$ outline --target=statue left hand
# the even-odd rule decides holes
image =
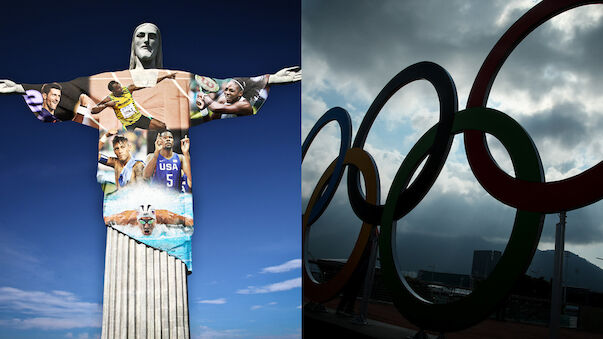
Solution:
[[[270,84],[279,84],[296,82],[301,80],[302,76],[301,68],[298,66],[294,66],[292,67],[284,68],[275,73],[270,75],[268,82]]]

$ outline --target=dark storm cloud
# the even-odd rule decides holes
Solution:
[[[347,258],[352,250],[362,223],[354,214],[349,205],[347,198],[347,192],[342,184],[327,209],[324,213],[311,228],[309,247],[311,256],[318,258]],[[306,206],[308,200],[303,198],[302,205]]]
[[[581,245],[595,244],[603,242],[603,229],[602,224],[603,216],[602,203],[599,202],[590,206],[574,211],[567,212],[566,225],[566,243]],[[547,215],[541,239],[547,242],[554,242],[555,236],[555,225],[559,222],[559,218],[556,213],[551,215]]]
[[[456,63],[463,50],[462,63],[470,59],[472,68],[477,69],[479,64],[500,33],[498,29],[487,29],[495,19],[493,11],[484,8],[491,5],[478,2],[469,7],[463,1],[391,2],[352,2],[336,1],[324,6],[325,2],[305,2],[303,10],[303,48],[305,54],[315,54],[317,58],[326,61],[334,74],[344,77],[350,73],[365,81],[368,87],[374,92],[400,70],[418,61],[427,60],[444,63],[444,67]],[[480,26],[478,22],[483,22],[486,29],[473,29]]]
[[[480,237],[486,239],[492,239],[503,242],[509,237],[512,227],[514,216],[514,211],[491,198],[485,197],[473,200],[469,200],[456,192],[440,192],[437,188],[433,188],[425,199],[412,211],[406,216],[398,221],[398,229],[400,234],[410,233],[431,236],[463,236]],[[316,233],[312,238],[315,255],[320,254],[337,258],[347,257],[356,238],[361,222],[354,214],[349,205],[346,188],[340,186],[338,193],[325,213],[316,224]],[[341,184],[345,186],[345,179]]]
[[[436,185],[417,207],[406,216],[398,221],[397,226],[400,246],[405,246],[405,234],[413,234],[428,237],[453,237],[482,239],[474,245],[468,245],[468,249],[479,249],[486,242],[500,250],[505,247],[511,233],[515,216],[515,209],[509,207],[482,192],[470,198],[457,192],[442,192]],[[351,210],[345,187],[340,186],[339,190],[323,216],[312,226],[315,230],[310,239],[312,256],[326,258],[347,258],[355,242],[361,223]],[[566,234],[566,243],[576,245],[584,245],[603,242],[603,228],[600,221],[603,220],[603,209],[600,208],[602,203],[597,204],[569,213]],[[555,225],[560,220],[556,214],[546,215],[541,240],[554,243]],[[308,202],[304,198],[303,205]],[[345,186],[345,179],[341,185]]]
[[[603,25],[599,25],[591,29],[585,30],[585,31],[581,40],[573,40],[571,49],[580,59],[584,69],[584,73],[596,75],[598,77],[603,77],[603,68],[601,62],[603,58],[603,44],[601,44],[601,38],[603,35]]]
[[[603,34],[603,25],[599,24],[594,27],[576,29],[575,38],[566,40],[567,32],[558,29],[549,21],[538,28],[524,39],[512,53],[502,67],[491,91],[524,90],[534,100],[538,100],[550,94],[553,87],[563,85],[570,82],[561,76],[563,72],[569,72],[577,79],[576,90],[582,92],[597,90],[603,85],[603,74],[600,61],[603,54],[603,48],[600,43],[600,39]]]
[[[429,60],[438,63],[450,72],[457,86],[459,102],[463,103],[480,66],[498,39],[527,9],[518,7],[505,11],[508,1],[328,1],[303,1],[302,40],[304,62],[317,59],[327,64],[321,75],[334,87],[351,81],[355,90],[369,92],[365,107],[357,107],[362,112],[386,82],[400,70],[418,61]],[[598,145],[599,133],[603,127],[603,109],[593,105],[603,92],[602,60],[603,56],[603,24],[593,19],[590,25],[580,18],[575,23],[583,24],[570,30],[549,21],[528,36],[514,51],[501,69],[490,94],[509,101],[501,104],[515,105],[515,111],[505,112],[520,122],[538,145],[546,169],[549,164],[545,161],[560,151],[586,152],[585,157],[598,158],[603,152]],[[401,232],[434,236],[441,235],[478,238],[505,242],[511,231],[514,211],[491,198],[432,188],[425,201],[397,224]],[[598,204],[569,213],[566,243],[577,245],[603,243],[603,211]],[[315,238],[318,247],[336,257],[347,254],[339,249],[339,241],[353,243],[354,235],[346,234],[346,225],[358,225],[358,219],[348,210],[324,216],[320,221],[331,226],[323,232],[332,234],[332,238]],[[555,215],[548,215],[546,219],[542,240],[554,242],[554,228],[559,218]],[[559,172],[565,173],[579,165],[579,161],[571,153],[567,160],[551,161]],[[354,97],[356,92],[339,92],[340,106]],[[332,201],[340,206],[347,204],[347,195],[339,195]],[[528,108],[520,105],[541,102]],[[305,91],[312,93],[314,89],[305,87]],[[311,74],[312,69],[305,69],[306,74]],[[560,92],[568,97],[559,97]]]
[[[452,74],[459,87],[470,85],[484,59],[496,42],[511,24],[528,10],[515,8],[507,13],[508,20],[500,26],[494,24],[500,17],[506,2],[460,1],[410,1],[384,2],[362,1],[358,2],[330,1],[326,6],[324,2],[305,1],[303,9],[303,48],[305,56],[313,56],[327,63],[333,75],[343,79],[352,76],[363,81],[373,94],[390,78],[400,70],[418,61],[429,60],[439,63]],[[592,78],[599,78],[601,72],[594,73],[592,69],[601,69],[600,62],[603,48],[597,39],[603,34],[603,26],[598,26],[575,29],[576,38],[566,41],[562,38],[568,33],[558,29],[549,21],[528,36],[515,50],[505,64],[497,81],[502,91],[509,88],[526,89],[533,98],[539,98],[549,93],[552,86],[559,84],[559,79],[545,76],[548,70],[570,70],[580,77],[581,81],[590,82]],[[469,93],[459,93],[459,97],[466,97]]]
[[[586,122],[594,120],[584,111],[584,107],[579,103],[573,103],[567,102],[562,104],[556,105],[553,109],[538,113],[521,119],[520,123],[529,133],[534,139],[547,140],[551,140],[563,147],[567,149],[571,149],[581,143],[589,140],[601,130],[595,130],[586,126]],[[601,117],[596,117],[595,125],[601,125]]]
[[[603,112],[587,112],[583,104],[579,102],[563,102],[549,109],[537,112],[528,116],[521,116],[517,119],[535,142],[542,159],[543,165],[545,169],[552,165],[561,173],[567,173],[571,170],[577,168],[581,171],[595,164],[600,160],[597,156],[602,154],[598,140],[603,126]],[[593,157],[597,160],[591,160],[584,163],[583,157]],[[546,179],[551,182],[551,177]]]

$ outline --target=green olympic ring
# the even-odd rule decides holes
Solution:
[[[511,235],[503,255],[489,277],[474,289],[472,293],[462,299],[446,304],[434,304],[420,297],[398,273],[396,251],[396,222],[394,215],[399,193],[407,187],[416,167],[425,158],[435,139],[437,124],[422,136],[405,158],[397,172],[390,188],[383,212],[379,240],[381,266],[385,282],[394,300],[394,304],[402,315],[421,328],[444,332],[464,329],[488,317],[510,291],[515,282],[528,268],[540,239],[545,214],[517,210]],[[544,182],[537,151],[526,131],[516,122],[506,114],[490,108],[477,107],[464,110],[456,114],[451,133],[458,134],[468,130],[475,130],[488,133],[496,137],[503,144],[510,155],[517,177],[522,180],[537,182]]]

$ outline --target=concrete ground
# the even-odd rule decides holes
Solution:
[[[334,310],[339,302],[338,298],[324,304],[326,308],[326,312],[304,310],[303,335],[307,338],[313,338],[317,335],[326,335],[330,334],[352,338],[412,338],[418,329],[403,317],[397,310],[393,304],[376,302],[368,304],[368,325],[362,325],[356,324],[353,317],[344,317],[336,315]],[[500,321],[488,319],[466,330],[444,334],[446,339],[482,339],[486,338],[499,339],[511,338],[534,339],[549,338],[549,327],[506,321]],[[594,333],[571,329],[561,328],[560,338],[575,339],[590,339],[603,338],[603,333]],[[429,338],[437,338],[438,333],[430,333]]]

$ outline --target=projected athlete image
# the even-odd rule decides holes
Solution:
[[[132,185],[105,195],[104,211],[105,215],[104,220],[105,224],[133,238],[150,246],[164,250],[170,255],[180,259],[192,270],[191,237],[193,229],[192,193],[182,193],[176,190],[150,184],[146,179],[142,184]]]
[[[37,115],[38,119],[44,122],[57,122],[58,118],[54,114],[55,111],[59,103],[61,98],[61,94],[62,86],[57,83],[52,83],[48,84],[44,84],[41,89],[43,101],[43,106],[41,111]]]
[[[186,136],[180,140],[180,147],[182,154],[174,152],[174,134],[170,131],[163,131],[158,134],[155,140],[154,147],[154,152],[148,155],[145,162],[146,164],[144,168],[143,177],[149,180],[154,184],[171,189],[175,189],[184,192],[190,192],[192,185],[192,180],[190,162],[190,139]]]
[[[245,80],[242,78],[235,78],[227,82],[224,87],[221,94],[217,97],[217,93],[203,94],[197,98],[196,104],[200,110],[201,110],[207,107],[212,113],[212,119],[218,119],[225,115],[243,116],[253,114],[253,110],[250,103],[243,95],[245,88]]]
[[[96,107],[92,108],[91,113],[96,114],[108,107],[113,108],[116,116],[125,128],[130,129],[138,128],[147,129],[163,129],[167,126],[162,122],[156,119],[143,115],[133,99],[132,92],[146,88],[144,87],[138,87],[134,84],[124,87],[117,81],[113,80],[108,83],[108,88],[112,93],[101,101]],[[173,73],[162,77],[157,78],[157,83],[169,78],[173,80],[177,74]]]
[[[114,130],[103,134],[99,141],[99,163],[114,168],[115,179],[114,183],[117,189],[123,188],[125,186],[129,183],[143,182],[143,176],[144,162],[135,159],[131,154],[132,146],[126,137],[119,135],[114,136],[118,131]],[[110,157],[105,155],[100,152],[107,141],[107,139],[113,135],[112,145],[115,157]]]
[[[269,89],[271,84],[287,83],[288,82],[301,80],[301,70],[297,67],[290,67],[281,70],[274,74],[247,78],[241,77],[221,80],[195,75],[191,80],[191,96],[195,103],[195,106],[191,105],[191,124],[194,125],[213,120],[231,118],[239,116],[246,116],[256,114],[267,98]]]
[[[162,209],[155,210],[151,205],[142,205],[136,210],[129,210],[103,218],[106,224],[117,225],[123,225],[138,226],[143,236],[151,236],[156,224],[170,225],[193,226],[193,219]]]
[[[103,131],[99,143],[99,160],[97,178],[102,185],[105,196],[105,224],[137,240],[161,249],[182,260],[190,266],[190,252],[184,249],[190,248],[193,222],[190,163],[190,142],[187,136],[188,130],[161,131],[157,132],[137,128],[133,130],[120,131],[116,130]]]

